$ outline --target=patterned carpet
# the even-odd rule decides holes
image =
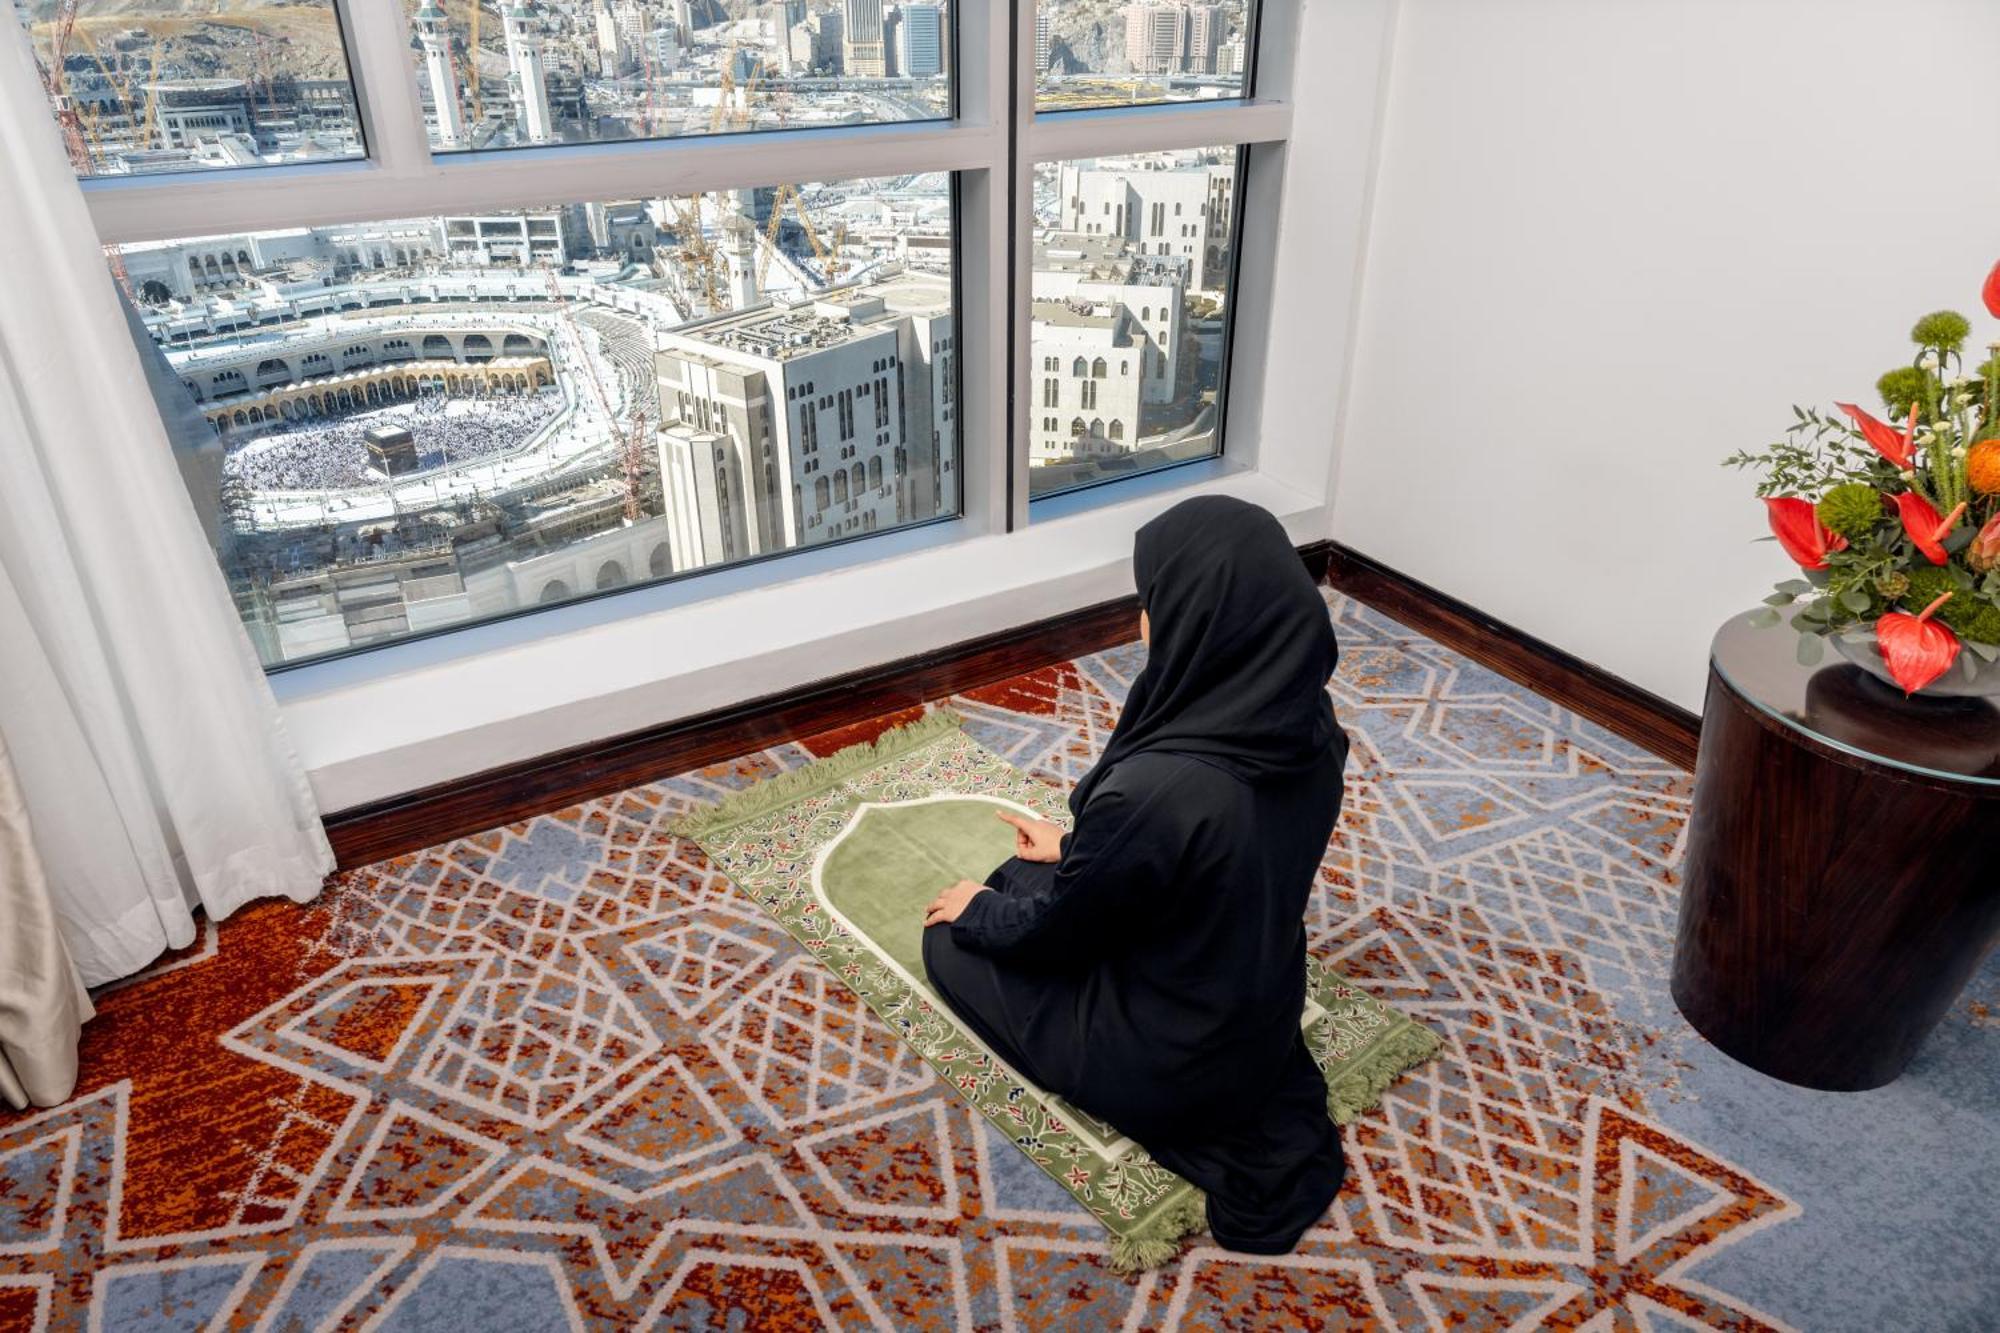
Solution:
[[[812,958],[662,826],[691,807],[911,718],[904,713],[351,873],[314,905],[260,904],[101,1000],[76,1099],[37,1116],[0,1116],[0,1327],[531,1330],[573,1328],[1675,1328],[1990,1329],[2000,1301],[1999,969],[1991,962],[1903,1081],[1848,1097],[1791,1090],[1734,1067],[1685,1029],[1664,990],[1689,779],[1569,713],[1356,605],[1333,599],[1344,655],[1334,695],[1355,743],[1346,812],[1308,919],[1314,952],[1446,1037],[1446,1049],[1346,1132],[1352,1172],[1336,1205],[1295,1256],[1253,1260],[1197,1244],[1174,1266],[1128,1280],[1103,1269],[1104,1231],[987,1125]],[[1029,774],[1066,785],[1092,761],[1142,656],[1135,644],[958,697],[972,734]]]

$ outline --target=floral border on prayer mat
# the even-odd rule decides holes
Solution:
[[[791,772],[767,780],[678,822],[673,831],[691,841],[889,1024],[968,1101],[1113,1233],[1111,1265],[1126,1272],[1165,1264],[1178,1253],[1180,1240],[1205,1225],[1202,1195],[1114,1130],[1020,1079],[870,938],[853,928],[815,890],[814,864],[824,848],[848,831],[858,810],[949,794],[1013,803],[1058,821],[1066,814],[1064,795],[1052,786],[1026,777],[965,734],[955,713],[941,711]],[[1306,1033],[1329,1084],[1329,1112],[1342,1125],[1373,1109],[1388,1084],[1438,1051],[1439,1037],[1309,957]]]

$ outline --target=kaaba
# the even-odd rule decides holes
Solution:
[[[419,458],[416,443],[412,434],[406,427],[371,427],[365,431],[364,436],[373,469],[391,477],[419,470]]]

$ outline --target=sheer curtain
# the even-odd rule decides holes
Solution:
[[[0,43],[0,228],[15,259],[0,279],[0,730],[13,759],[56,913],[82,979],[94,985],[129,973],[195,937],[194,907],[220,919],[257,896],[314,897],[333,862],[307,782],[205,538],[148,384],[149,367],[129,335],[127,321],[17,24]]]

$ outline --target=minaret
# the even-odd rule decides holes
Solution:
[[[755,226],[739,208],[727,221],[724,228],[728,238],[725,255],[730,305],[733,310],[742,311],[754,306],[760,298],[757,273],[756,250],[757,243]]]
[[[452,72],[448,46],[448,21],[437,0],[426,0],[414,17],[424,55],[435,110],[439,146],[448,149],[463,147],[465,143],[465,127]]]
[[[551,143],[555,138],[547,93],[545,60],[540,19],[532,0],[518,0],[504,15],[505,38],[510,68],[510,83],[518,115],[529,144]]]

